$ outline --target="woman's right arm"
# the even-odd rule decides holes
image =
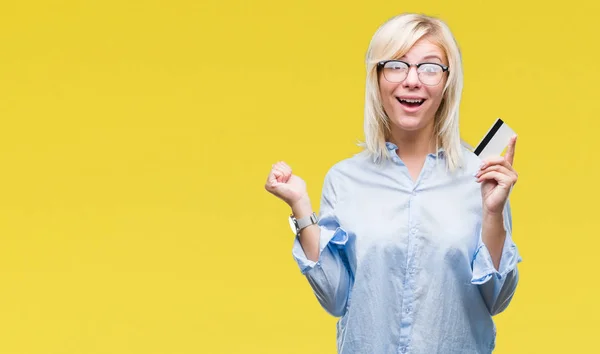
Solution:
[[[321,230],[318,224],[312,224],[299,231],[298,239],[303,251],[305,258],[309,261],[315,262],[319,261],[320,251],[319,243]],[[309,199],[308,196],[305,196],[291,206],[292,213],[298,220],[313,213],[313,208]]]
[[[348,237],[346,231],[341,228],[334,213],[336,195],[330,172],[325,177],[322,194],[318,223],[309,226],[301,230],[295,238],[292,253],[301,271],[305,275],[319,302],[327,312],[334,316],[339,317],[344,315],[352,283],[352,278],[349,267],[342,257]],[[290,206],[295,217],[301,218],[312,213],[313,208],[306,192],[306,186],[300,178],[292,174],[291,168],[281,161],[274,165],[267,181],[266,189],[284,201]]]

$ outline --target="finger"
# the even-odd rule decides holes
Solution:
[[[285,168],[278,164],[277,164],[273,166],[273,170],[276,170],[282,173],[283,174],[285,174]]]
[[[500,165],[504,166],[509,169],[513,169],[511,165],[504,157],[500,156],[492,156],[494,157],[489,157],[483,161],[483,162],[480,166],[480,170],[484,170],[490,166],[496,165]]]
[[[287,175],[291,175],[292,174],[292,170],[290,166],[283,162],[282,161],[281,166],[282,170],[286,172]]]
[[[287,166],[281,161],[279,161],[272,165],[273,168],[279,168],[281,170],[285,170],[285,166]]]
[[[279,183],[278,181],[282,176],[283,175],[282,172],[277,169],[273,168],[275,169],[272,169],[268,177],[267,181],[268,185],[272,187],[277,185]]]
[[[482,170],[479,170],[475,175],[475,177],[479,177],[485,173],[493,171],[499,172],[503,174],[505,174],[511,177],[516,177],[516,174],[517,175],[515,171],[505,166],[501,165],[491,165]]]
[[[502,173],[495,171],[491,171],[486,173],[485,173],[478,177],[477,182],[480,182],[494,180],[500,185],[511,186],[515,183],[516,179],[512,177]]]
[[[277,168],[281,171],[285,173],[284,174],[286,177],[286,179],[290,177],[288,176],[291,176],[291,172],[292,172],[290,167],[282,161],[280,161],[273,166]]]
[[[491,165],[495,165],[503,163],[504,159],[502,156],[490,156],[483,160],[480,166],[480,170],[482,170]]]
[[[274,170],[279,172],[279,176],[278,181],[285,183],[288,181],[291,176],[291,174],[284,170],[282,167],[277,166],[273,168],[275,169]]]
[[[505,159],[511,166],[512,164],[513,166],[516,143],[517,136],[516,135],[511,138],[511,139],[508,146],[507,151],[505,155]]]
[[[282,161],[280,162],[282,166],[291,170],[291,167],[284,161]]]
[[[477,182],[487,181],[492,180],[494,180],[498,182],[503,181],[504,177],[503,178],[504,175],[498,172],[494,171],[490,171],[490,172],[485,173],[480,176],[477,178]]]
[[[275,164],[283,168],[289,168],[289,165],[287,164],[283,161],[279,161]]]

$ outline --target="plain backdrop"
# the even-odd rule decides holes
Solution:
[[[498,329],[497,353],[592,353],[597,347],[600,286],[597,280],[599,171],[596,160],[599,122],[597,100],[600,71],[597,34],[598,2],[577,0],[552,4],[546,1],[330,1],[238,1],[206,0],[196,1],[67,0],[61,1],[3,1],[0,13],[0,354],[64,354],[335,353],[335,320],[321,308],[291,256],[293,237],[288,224],[289,208],[264,190],[264,183],[272,163],[285,159],[305,181],[317,210],[324,175],[334,163],[359,151],[356,142],[363,138],[364,56],[372,34],[384,21],[401,12],[420,12],[444,18],[455,33],[464,56],[465,86],[460,116],[463,138],[474,147],[499,116],[519,134],[514,165],[520,176],[512,196],[514,237],[523,258],[519,288],[510,308],[495,318]]]

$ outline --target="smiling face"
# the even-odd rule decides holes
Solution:
[[[443,95],[443,89],[447,79],[447,75],[440,66],[425,65],[420,67],[421,75],[417,71],[416,65],[409,67],[406,77],[401,82],[396,82],[398,77],[403,78],[405,70],[402,62],[390,63],[380,70],[379,77],[379,89],[384,109],[390,120],[392,130],[406,132],[427,131],[433,133],[435,115],[440,105]],[[432,63],[448,65],[446,56],[443,50],[425,37],[416,42],[404,56],[398,59],[409,64]],[[436,76],[440,79],[436,84]]]

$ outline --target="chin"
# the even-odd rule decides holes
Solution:
[[[392,121],[396,126],[402,130],[407,131],[417,131],[422,129],[426,127],[427,123],[423,119],[419,117],[402,116],[400,117],[395,117]]]

